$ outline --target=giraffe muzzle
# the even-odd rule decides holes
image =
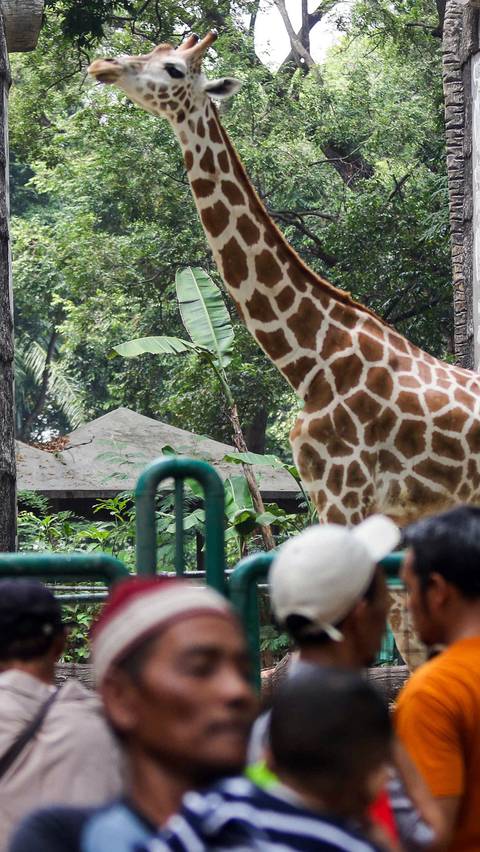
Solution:
[[[118,80],[122,72],[122,66],[114,59],[110,59],[96,59],[88,68],[88,73],[92,75],[98,82],[106,84],[113,84]]]

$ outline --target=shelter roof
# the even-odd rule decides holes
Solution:
[[[215,468],[223,480],[242,471],[238,464],[221,461],[225,455],[235,453],[234,447],[152,419],[125,408],[119,408],[84,425],[70,433],[66,447],[54,454],[17,441],[17,458],[18,490],[37,491],[51,498],[105,498],[134,488],[142,467],[162,455],[162,450],[166,445],[185,455],[203,458]],[[254,468],[255,473],[260,475],[260,489],[265,500],[270,501],[295,498],[299,494],[298,484],[286,470],[261,465]]]

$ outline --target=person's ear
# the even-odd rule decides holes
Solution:
[[[438,609],[443,608],[451,598],[452,590],[451,584],[440,574],[435,572],[428,576],[428,584],[426,590],[427,598],[430,606]]]
[[[138,698],[138,691],[135,685],[127,674],[117,668],[112,668],[106,674],[100,690],[101,697],[106,717],[115,729],[122,733],[127,733],[134,730],[137,726],[138,722],[137,704]]]
[[[344,618],[339,628],[344,635],[350,633],[356,634],[358,628],[362,626],[368,616],[368,600],[364,597],[363,597],[356,601],[349,613]]]

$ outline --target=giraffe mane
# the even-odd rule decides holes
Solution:
[[[259,215],[269,226],[274,228],[280,240],[284,243],[291,260],[301,269],[303,274],[308,276],[311,282],[318,287],[329,296],[348,307],[367,314],[394,333],[403,338],[403,336],[373,311],[352,298],[349,293],[338,288],[331,284],[316,273],[304,262],[290,244],[285,239],[284,235],[272,219],[263,203],[255,191],[254,195]],[[213,103],[212,103],[225,144],[237,169],[237,176],[244,186],[251,189],[251,181],[241,160],[222,123],[218,117],[218,111]]]

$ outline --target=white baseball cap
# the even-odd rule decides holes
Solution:
[[[341,641],[344,637],[336,627],[366,591],[373,577],[376,565],[396,547],[400,540],[400,531],[394,522],[382,515],[373,515],[355,527],[350,528],[335,524],[316,524],[283,544],[274,559],[269,574],[270,593],[276,620],[280,625],[284,625],[289,615],[301,615],[312,622],[305,633],[316,634],[323,631],[333,640]]]

